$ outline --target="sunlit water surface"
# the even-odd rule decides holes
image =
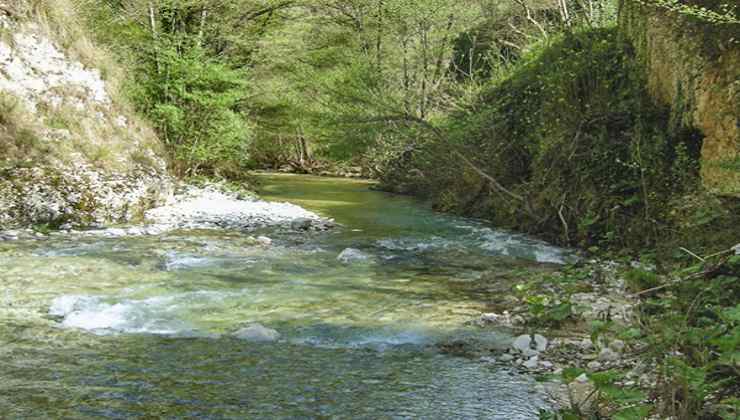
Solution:
[[[563,251],[519,235],[498,231],[474,221],[438,215],[412,199],[370,191],[368,182],[293,176],[262,176],[264,198],[292,202],[335,219],[343,227],[327,233],[300,233],[267,229],[257,232],[215,231],[178,231],[155,237],[65,239],[60,237],[34,242],[0,243],[0,418],[457,418],[530,419],[549,402],[539,383],[502,365],[441,353],[437,344],[466,337],[504,347],[509,339],[504,332],[465,326],[486,308],[486,294],[476,282],[484,270],[560,262],[567,257]],[[258,343],[236,339],[229,334],[254,322],[276,330],[282,335],[278,342]],[[348,246],[367,253],[369,260],[344,265],[335,257]],[[272,247],[255,246],[249,235],[265,234],[274,240]]]

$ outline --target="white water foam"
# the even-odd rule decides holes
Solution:
[[[60,326],[64,328],[80,329],[101,335],[117,333],[139,333],[143,334],[197,336],[210,335],[195,329],[189,322],[182,321],[181,308],[196,307],[200,304],[215,305],[227,297],[240,294],[235,292],[197,291],[165,296],[161,296],[144,299],[126,299],[115,302],[97,296],[66,295],[55,298],[49,308],[49,314],[62,318]]]

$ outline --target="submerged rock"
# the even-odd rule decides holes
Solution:
[[[354,262],[365,261],[369,259],[368,255],[357,249],[353,248],[347,248],[338,255],[337,260],[343,263],[350,263]]]
[[[276,330],[265,327],[260,324],[252,324],[237,331],[233,335],[234,337],[239,339],[256,342],[269,342],[276,341],[280,338],[280,334]]]

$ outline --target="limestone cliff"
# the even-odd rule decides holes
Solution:
[[[639,59],[643,62],[649,91],[657,102],[670,107],[674,130],[697,130],[703,136],[701,170],[703,184],[711,191],[740,197],[740,41],[738,25],[710,25],[651,7],[641,5],[633,0],[622,0],[620,15],[620,30],[634,45]]]
[[[55,39],[53,32],[43,20],[32,14],[16,15],[13,8],[1,7],[0,12],[0,226],[41,223],[103,223],[128,221],[140,214],[170,190],[171,183],[167,175],[165,162],[157,152],[161,147],[154,133],[121,101],[93,63],[82,64],[69,50]],[[87,41],[83,44],[88,51],[94,47]]]

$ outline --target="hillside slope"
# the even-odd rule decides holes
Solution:
[[[114,84],[106,81],[100,70],[81,63],[72,47],[84,48],[90,57],[105,57],[81,35],[66,34],[64,45],[58,41],[48,14],[24,7],[24,2],[16,2],[15,7],[3,6],[0,10],[0,150],[0,226],[31,224],[60,225],[66,223],[84,224],[131,221],[169,192],[172,184],[167,174],[165,161],[160,157],[161,146],[150,127],[138,120],[131,108],[118,98]]]

